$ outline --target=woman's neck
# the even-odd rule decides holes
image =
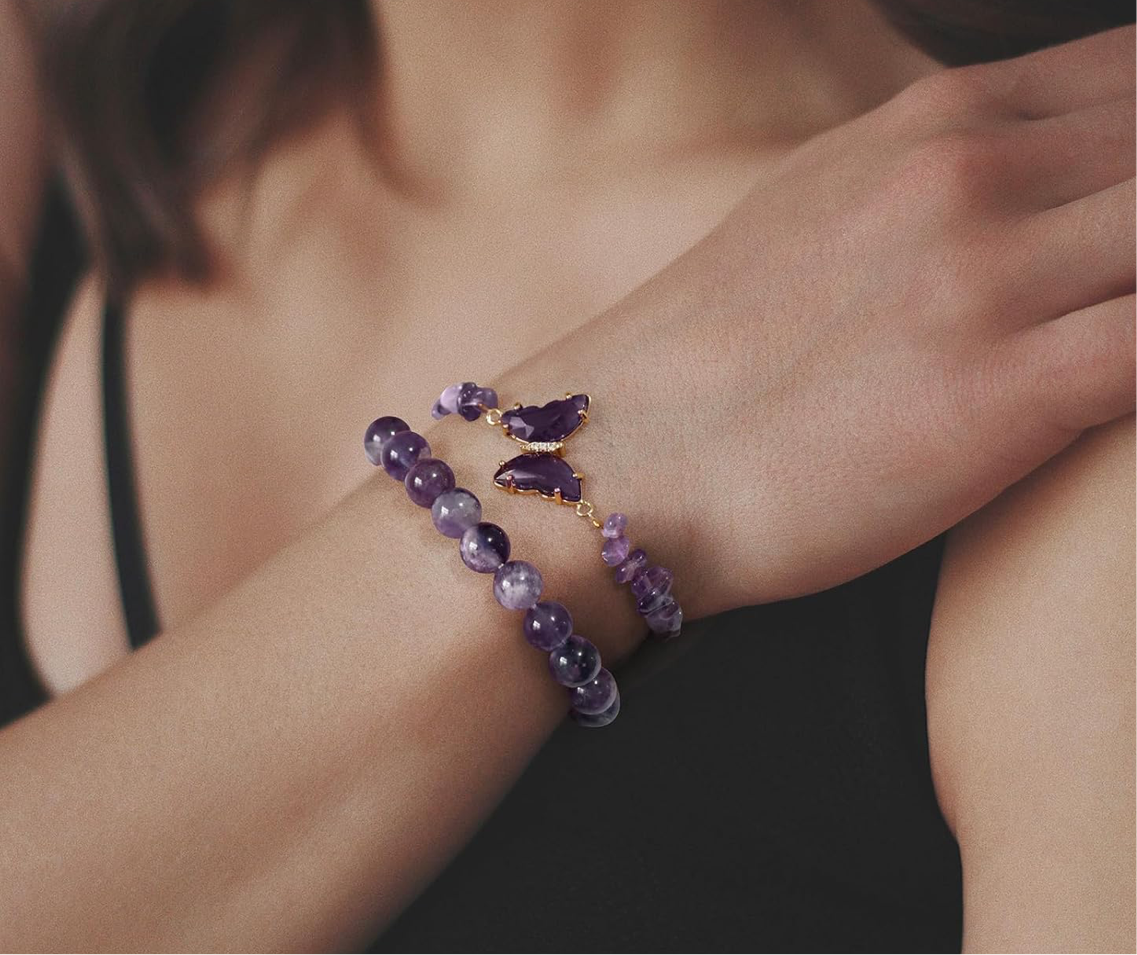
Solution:
[[[623,162],[649,162],[711,145],[762,150],[797,142],[872,108],[932,66],[931,61],[904,44],[865,0],[718,0],[644,0],[616,3],[573,0],[373,1],[380,45],[380,101],[385,147],[391,167],[410,189],[449,194],[508,188],[510,182],[561,177],[579,165],[618,152]]]

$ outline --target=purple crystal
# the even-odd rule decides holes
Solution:
[[[537,649],[548,652],[553,651],[564,645],[572,632],[572,618],[567,608],[555,601],[540,601],[527,611],[523,624],[523,632],[528,643]]]
[[[616,568],[614,577],[617,583],[627,583],[634,579],[646,566],[647,558],[646,552],[641,548],[637,548],[630,553],[625,561]]]
[[[451,538],[461,538],[465,531],[481,520],[481,506],[477,497],[464,488],[455,488],[438,494],[431,506],[432,520],[437,530],[445,536]]]
[[[423,507],[431,507],[435,499],[443,492],[455,487],[455,478],[453,472],[446,463],[438,459],[428,457],[419,459],[407,472],[404,483],[409,498],[416,504]]]
[[[459,547],[460,555],[466,566],[478,573],[494,573],[509,558],[511,547],[507,533],[495,523],[481,522],[467,529],[460,539]]]
[[[601,666],[601,656],[599,650],[588,640],[573,633],[562,647],[552,651],[549,656],[549,668],[555,680],[562,685],[572,688],[592,681],[596,676]]]
[[[668,596],[664,603],[646,616],[646,623],[652,632],[663,635],[674,635],[681,629],[683,618],[683,612],[678,602],[673,597]]]
[[[527,406],[504,413],[501,420],[510,435],[527,442],[549,442],[563,440],[580,427],[583,415],[588,412],[589,396],[580,394],[567,399],[553,401],[541,406]]]
[[[445,388],[431,409],[432,418],[439,419],[449,414],[457,413],[458,407],[458,398],[462,387],[459,383]]]
[[[574,710],[569,712],[575,722],[584,727],[594,728],[606,726],[616,719],[619,713],[621,702],[618,692],[615,700],[606,710],[599,714],[593,715],[582,714]]]
[[[622,563],[627,559],[630,548],[630,541],[626,537],[618,536],[607,539],[602,548],[601,557],[608,566],[616,566]]]
[[[592,680],[571,690],[570,693],[572,709],[578,713],[585,715],[597,715],[602,713],[614,703],[617,697],[617,684],[611,673],[606,668],[601,668]]]
[[[653,589],[661,587],[669,590],[673,579],[672,572],[666,568],[652,565],[633,578],[631,585],[631,590],[634,596],[638,598],[643,596]]]
[[[571,465],[554,454],[520,454],[504,463],[494,474],[494,483],[500,487],[523,492],[537,492],[547,497],[554,497],[559,489],[562,500],[572,503],[582,500],[582,488],[580,479],[575,476]]]
[[[377,466],[382,463],[380,452],[383,443],[397,433],[409,431],[409,426],[401,419],[394,416],[384,416],[373,421],[366,431],[364,441],[365,452],[370,462]]]
[[[605,538],[617,538],[623,536],[628,523],[628,518],[622,513],[616,512],[609,515],[605,520],[602,527],[602,533]]]
[[[526,610],[535,605],[539,599],[543,590],[543,579],[538,569],[527,561],[508,561],[500,566],[495,573],[494,584],[494,595],[498,602],[507,609],[518,610]]]
[[[380,450],[380,463],[388,475],[397,480],[405,480],[407,473],[414,464],[423,458],[430,458],[430,446],[423,437],[415,432],[407,430],[394,434],[384,442]]]
[[[457,410],[460,416],[469,421],[475,421],[480,417],[481,413],[478,403],[482,389],[473,382],[465,382],[461,384],[457,402]]]

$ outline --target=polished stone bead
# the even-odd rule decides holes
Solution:
[[[456,384],[445,388],[432,408],[432,417],[439,419],[449,414],[457,413],[458,407],[458,400],[462,385]]]
[[[365,453],[372,464],[378,466],[382,464],[380,451],[383,443],[395,434],[409,431],[409,426],[400,418],[393,416],[383,416],[372,422],[365,433],[364,443]]]
[[[599,714],[589,715],[572,710],[570,714],[574,721],[583,727],[596,728],[606,726],[616,719],[620,711],[621,701],[618,692],[615,700],[606,710]]]
[[[573,624],[571,614],[565,606],[555,601],[540,601],[527,611],[523,623],[523,630],[526,640],[535,648],[546,651],[553,651],[563,646],[571,634]]]
[[[676,633],[681,629],[683,618],[683,613],[679,604],[670,594],[663,603],[654,610],[647,614],[645,618],[647,625],[652,632],[662,635],[671,635]]]
[[[571,690],[572,709],[580,714],[589,715],[601,714],[610,707],[617,697],[617,684],[611,673],[602,667],[592,680]]]
[[[432,520],[437,530],[445,536],[451,538],[461,538],[465,531],[481,520],[481,503],[474,494],[463,488],[455,488],[438,494],[431,506]]]
[[[511,548],[510,542],[506,532],[496,524],[482,521],[467,529],[460,539],[459,549],[461,557],[466,566],[478,573],[495,573],[509,557]]]
[[[652,590],[658,588],[670,589],[673,577],[672,572],[666,568],[655,565],[646,568],[631,581],[631,592],[638,598]]]
[[[457,405],[458,414],[468,421],[475,421],[480,417],[481,412],[478,406],[482,390],[473,382],[464,382],[460,387]]]
[[[508,561],[500,566],[495,573],[494,584],[494,596],[505,609],[526,610],[535,605],[541,596],[543,589],[543,579],[538,569],[528,561]]]
[[[614,567],[624,562],[628,558],[630,547],[630,542],[627,537],[619,536],[607,539],[602,548],[601,555],[604,562],[609,566]]]
[[[575,475],[571,465],[559,456],[548,453],[527,453],[516,456],[502,464],[495,473],[493,479],[496,486],[520,492],[536,492],[546,497],[556,498],[558,491],[563,502],[577,503],[582,499],[582,483]]]
[[[588,395],[579,394],[566,399],[557,400],[541,406],[528,406],[507,411],[502,416],[502,423],[508,433],[524,442],[550,442],[563,440],[580,427],[589,406]]]
[[[386,472],[395,480],[405,480],[407,473],[414,464],[424,458],[430,458],[430,446],[423,437],[415,432],[408,430],[393,435],[385,441],[380,451],[381,464]]]
[[[453,472],[445,462],[438,459],[426,457],[419,460],[407,471],[404,483],[409,497],[416,505],[429,508],[440,494],[455,487],[455,478]]]
[[[628,522],[626,515],[618,512],[614,512],[607,517],[603,523],[602,529],[602,533],[605,538],[618,538],[624,535]]]
[[[591,642],[576,634],[572,634],[564,645],[549,654],[549,668],[554,679],[560,684],[570,688],[580,686],[593,680],[601,668],[601,656],[599,651]]]
[[[617,583],[627,583],[634,579],[646,567],[647,559],[646,552],[641,548],[637,548],[628,555],[626,560],[617,567],[614,576]]]

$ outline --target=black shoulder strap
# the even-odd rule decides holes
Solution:
[[[103,320],[102,375],[104,430],[110,513],[116,566],[130,644],[137,648],[153,637],[159,628],[142,531],[135,479],[125,365],[123,306],[108,300],[104,307]]]

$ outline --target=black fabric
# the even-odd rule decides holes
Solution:
[[[814,596],[734,612],[688,626],[679,642],[638,654],[620,676],[624,705],[618,721],[599,731],[564,725],[535,757],[525,774],[465,850],[372,947],[372,951],[685,951],[908,952],[959,951],[961,943],[961,873],[957,847],[938,810],[930,775],[923,686],[929,622],[943,544],[939,538],[862,578]],[[105,420],[116,558],[133,642],[140,643],[157,631],[133,486],[122,360],[122,316],[112,309],[106,314]],[[23,708],[42,698],[26,665],[12,666],[22,647],[14,627],[4,649],[6,694],[19,684]],[[54,288],[35,308],[63,302]]]

